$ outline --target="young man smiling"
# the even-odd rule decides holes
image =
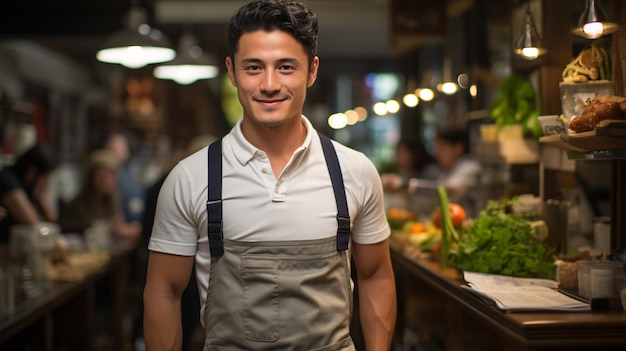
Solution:
[[[395,283],[388,250],[389,228],[385,218],[382,188],[377,170],[366,156],[320,135],[302,113],[307,89],[315,82],[319,66],[316,16],[301,3],[284,0],[259,0],[244,5],[231,18],[228,35],[230,52],[225,62],[231,82],[237,88],[244,115],[229,134],[219,141],[181,161],[170,173],[160,192],[150,244],[150,254],[144,298],[145,308],[145,338],[148,351],[180,349],[180,297],[195,263],[202,306],[202,321],[205,331],[205,350],[355,350],[349,328],[353,306],[349,259],[354,258],[360,299],[359,312],[367,350],[389,350],[396,317]]]

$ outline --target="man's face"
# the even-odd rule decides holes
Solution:
[[[306,89],[312,85],[316,78],[319,60],[316,56],[309,68],[308,58],[300,43],[289,34],[276,30],[271,32],[259,31],[247,33],[240,37],[238,48],[232,61],[230,57],[226,57],[226,64],[231,82],[238,89],[238,96],[243,108],[245,118],[265,127],[278,127],[291,118],[300,118],[306,95]]]
[[[110,194],[114,192],[117,186],[118,179],[117,176],[117,171],[109,168],[103,167],[97,167],[93,173],[93,186],[94,190],[99,194]]]
[[[441,139],[437,138],[435,140],[435,150],[434,154],[439,164],[444,170],[449,171],[457,160],[463,155],[464,151],[463,145],[460,143],[451,143]]]

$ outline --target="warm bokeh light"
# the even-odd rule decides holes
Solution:
[[[386,109],[390,114],[394,114],[398,112],[400,108],[400,105],[398,101],[394,100],[389,100],[385,103]]]
[[[368,114],[367,109],[361,106],[354,108],[354,111],[357,113],[359,122],[363,122],[364,121],[368,118]]]
[[[403,103],[408,107],[415,107],[419,104],[419,100],[417,96],[418,95],[412,94],[414,93],[410,93],[403,96]]]
[[[469,89],[469,92],[472,97],[476,97],[478,93],[478,89],[476,85],[474,84],[475,85],[471,85]]]
[[[443,94],[451,95],[455,94],[458,90],[458,87],[456,83],[452,82],[446,82],[442,84],[441,85],[441,92],[445,93]]]
[[[432,101],[434,97],[434,93],[432,89],[426,88],[421,88],[423,89],[419,89],[416,92],[419,98],[424,101]]]
[[[340,129],[344,128],[348,124],[348,120],[345,114],[341,113],[336,113],[329,116],[328,121],[329,126],[334,129]]]
[[[357,112],[354,110],[349,110],[345,112],[345,115],[347,119],[347,123],[348,125],[352,125],[356,124],[359,120],[359,116]]]
[[[378,102],[373,105],[373,110],[376,115],[383,116],[387,114],[388,112],[386,105],[384,102]]]

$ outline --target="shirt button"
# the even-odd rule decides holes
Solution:
[[[267,169],[266,168],[262,168],[262,173],[267,174]]]

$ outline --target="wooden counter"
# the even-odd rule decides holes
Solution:
[[[623,311],[593,312],[527,312],[507,313],[488,305],[459,286],[463,283],[455,270],[448,268],[441,270],[436,262],[424,260],[415,260],[402,253],[399,249],[392,248],[391,253],[398,286],[398,318],[397,333],[401,333],[407,328],[416,332],[421,342],[433,342],[448,350],[604,350],[626,350],[626,315]]]
[[[134,241],[118,240],[114,244],[110,260],[100,269],[75,282],[56,282],[48,292],[18,304],[13,315],[0,318],[0,350],[38,350],[45,351],[60,350],[93,350],[95,297],[97,285],[109,277],[112,284],[106,286],[107,292],[111,296],[112,306],[108,306],[113,327],[113,350],[124,350],[123,315],[126,310],[126,303],[128,291],[129,271],[133,250],[135,246]]]

